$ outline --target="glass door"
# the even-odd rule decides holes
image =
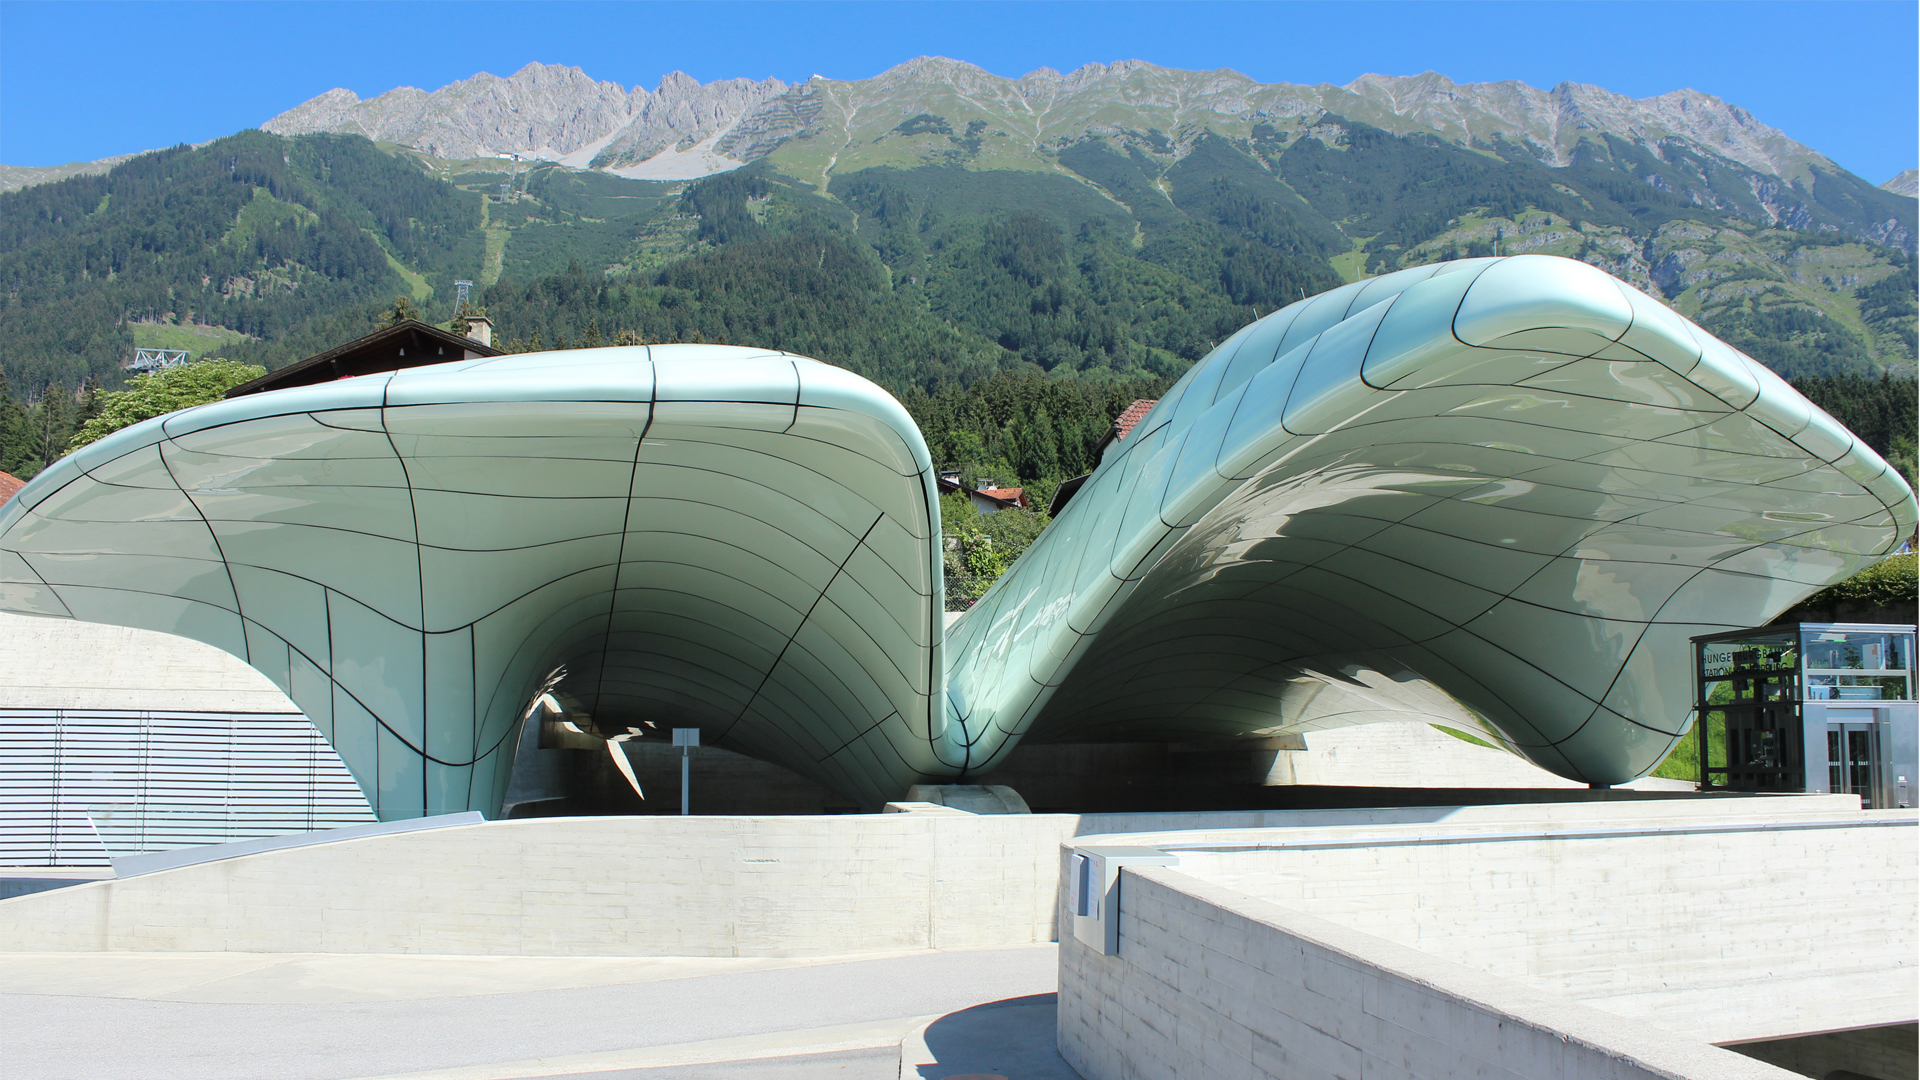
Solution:
[[[1877,763],[1875,729],[1871,723],[1832,723],[1827,729],[1827,749],[1829,790],[1834,793],[1851,793],[1861,796],[1863,808],[1875,808],[1874,767]]]

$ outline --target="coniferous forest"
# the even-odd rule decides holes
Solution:
[[[400,303],[435,321],[451,318],[455,278],[469,278],[501,344],[513,351],[682,340],[787,349],[848,367],[890,389],[920,423],[936,460],[972,481],[1029,487],[1038,497],[1092,467],[1092,446],[1130,400],[1157,397],[1185,368],[1246,322],[1351,275],[1500,249],[1503,225],[1482,245],[1475,222],[1589,218],[1593,231],[1662,223],[1728,232],[1727,221],[1649,188],[1612,190],[1618,177],[1589,162],[1560,171],[1351,124],[1339,153],[1309,138],[1281,151],[1206,137],[1162,177],[1097,139],[1060,150],[1059,163],[1091,184],[1048,173],[878,167],[836,177],[827,193],[758,164],[686,184],[634,181],[540,165],[520,173],[442,173],[353,135],[281,137],[258,131],[140,156],[108,172],[0,193],[0,470],[31,477],[122,384],[134,345],[204,342],[194,353],[272,369],[365,333]],[[1756,281],[1743,302],[1698,313],[1708,327],[1770,365],[1913,475],[1914,258],[1837,232],[1753,234],[1801,250],[1852,244],[1891,269],[1848,289],[1857,320],[1842,323],[1796,300],[1790,282]]]

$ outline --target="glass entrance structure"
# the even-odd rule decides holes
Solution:
[[[1649,772],[1685,732],[1698,698],[1689,640],[1758,624],[1892,551],[1916,526],[1913,492],[1880,457],[1773,374],[1650,297],[1574,260],[1528,255],[1428,265],[1348,284],[1258,319],[1197,362],[1105,458],[1046,531],[966,614],[945,625],[935,464],[907,412],[882,389],[844,370],[783,352],[710,345],[644,346],[476,358],[243,396],[133,425],[52,464],[0,511],[0,609],[163,630],[226,648],[277,682],[330,740],[383,818],[501,807],[523,726],[550,697],[581,732],[609,740],[664,739],[673,728],[699,728],[700,741],[786,766],[872,808],[920,783],[962,781],[990,772],[1023,739],[1071,742],[1257,739],[1380,720],[1423,719],[1471,729],[1558,775],[1605,786]],[[1836,671],[1835,701],[1876,685]]]
[[[1695,639],[1698,696],[1696,730],[1704,787],[1740,791],[1803,791],[1859,794],[1867,808],[1909,806],[1920,758],[1916,744],[1915,627],[1899,625],[1799,623],[1707,636]]]

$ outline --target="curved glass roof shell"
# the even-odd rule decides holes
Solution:
[[[1769,371],[1639,291],[1575,260],[1526,255],[1441,263],[1356,282],[1283,309],[1246,327],[1191,369],[1107,457],[1039,541],[949,632],[948,702],[972,769],[990,768],[1022,735],[1056,741],[1218,738],[1296,732],[1382,719],[1455,719],[1561,776],[1610,785],[1650,772],[1691,722],[1690,637],[1760,623],[1895,549],[1916,528],[1913,494],[1886,462]]]
[[[701,727],[704,739],[776,761],[869,802],[891,797],[890,778],[941,771],[930,747],[941,668],[937,496],[923,440],[898,403],[858,376],[805,358],[722,346],[679,345],[528,355],[438,365],[235,399],[163,417],[117,433],[57,464],[0,515],[0,601],[6,608],[156,629],[209,642],[240,656],[278,683],[333,743],[384,818],[471,808],[498,811],[520,722],[549,689],[580,703],[601,735],[665,735],[672,726]]]
[[[791,355],[705,344],[612,348],[465,361],[237,398],[141,423],[54,463],[0,510],[0,608],[163,630],[227,648],[278,682],[335,745],[383,818],[500,806],[520,725],[548,690],[566,696],[604,737],[646,737],[697,725],[704,740],[781,764],[872,806],[911,785],[989,771],[1023,736],[1056,741],[1233,739],[1400,717],[1462,722],[1562,776],[1613,784],[1651,770],[1690,721],[1692,635],[1755,625],[1891,550],[1915,528],[1914,496],[1885,462],[1768,371],[1650,298],[1581,263],[1539,255],[1451,262],[1358,282],[1290,306],[1246,327],[1193,367],[1108,456],[1025,556],[943,636],[938,500],[924,441],[898,402],[850,372]]]

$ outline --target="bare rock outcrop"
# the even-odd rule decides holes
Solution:
[[[667,74],[653,93],[637,89],[632,93],[632,117],[590,161],[595,168],[614,168],[644,162],[667,150],[683,151],[733,130],[736,122],[767,100],[783,94],[788,88],[784,82],[770,78],[756,82],[744,78],[715,81],[704,85],[682,71]]]
[[[443,158],[459,159],[513,153],[544,157],[562,157],[602,139],[630,121],[633,112],[628,91],[616,83],[595,81],[577,67],[531,63],[506,79],[484,72],[429,93],[413,87],[401,87],[362,102],[351,90],[333,89],[270,120],[263,128],[276,134],[291,135],[323,131],[350,132],[427,151]]]
[[[595,81],[575,67],[533,64],[504,79],[485,73],[431,92],[402,87],[365,102],[347,90],[332,90],[270,120],[265,129],[281,134],[346,130],[453,158],[512,153],[660,178],[701,176],[770,154],[791,138],[822,135],[852,152],[836,158],[839,168],[859,168],[860,150],[902,120],[924,113],[978,120],[1036,152],[1100,135],[1147,139],[1154,152],[1182,156],[1208,132],[1247,139],[1256,125],[1268,124],[1294,139],[1319,130],[1329,113],[1403,134],[1425,133],[1468,146],[1514,145],[1552,167],[1569,165],[1581,144],[1619,140],[1666,164],[1642,179],[1688,198],[1713,198],[1716,185],[1683,175],[1688,154],[1749,174],[1756,206],[1742,211],[1788,226],[1807,212],[1799,200],[1818,170],[1840,172],[1832,162],[1738,107],[1689,88],[1638,100],[1595,86],[1568,82],[1545,90],[1514,81],[1461,85],[1433,71],[1413,76],[1364,75],[1345,86],[1261,84],[1234,70],[1180,71],[1133,60],[1084,66],[1066,74],[1044,68],[1012,80],[950,58],[920,56],[863,81],[726,79],[704,84],[676,70],[651,91]],[[1890,183],[1915,187],[1912,171]]]

